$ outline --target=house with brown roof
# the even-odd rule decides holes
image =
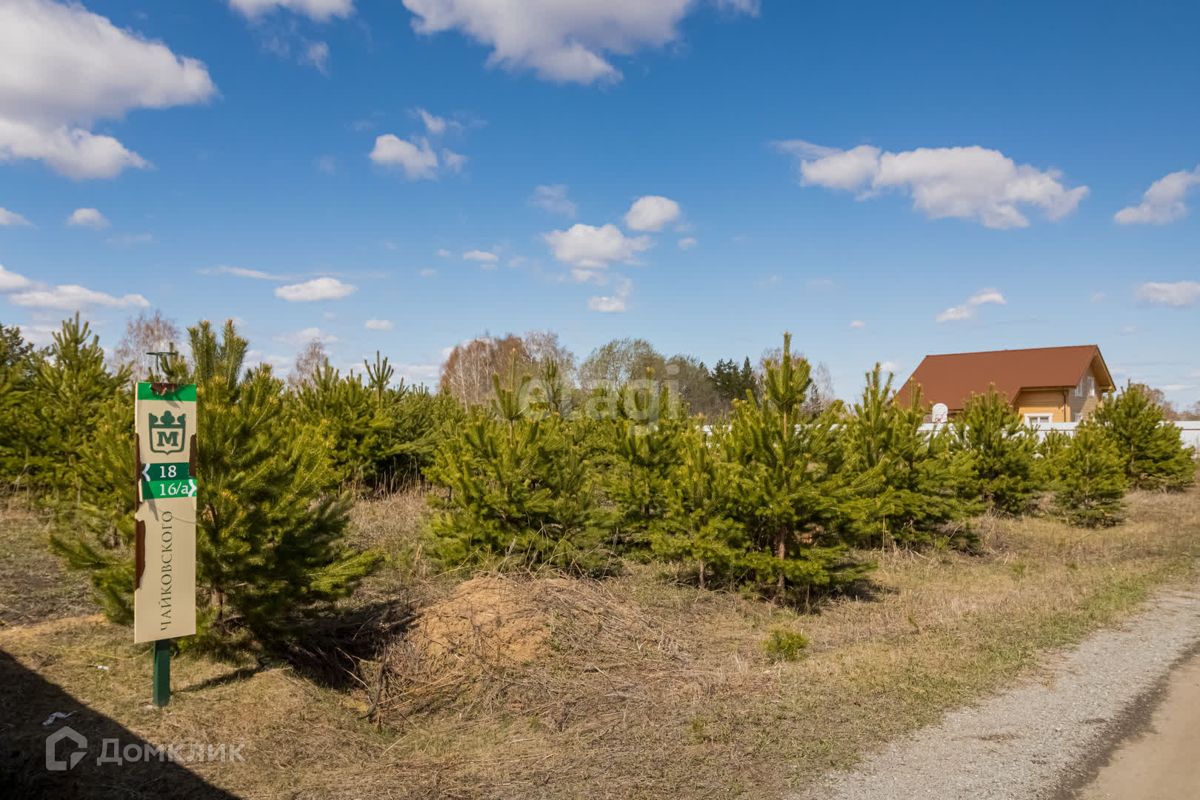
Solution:
[[[910,401],[914,387],[921,386],[923,403],[930,408],[939,403],[945,404],[951,416],[961,411],[973,394],[985,394],[991,386],[1006,396],[1026,422],[1035,425],[1064,422],[1077,422],[1086,419],[1105,395],[1115,389],[1113,379],[1097,345],[1073,346],[934,355],[927,355],[898,393],[898,402],[905,403]]]

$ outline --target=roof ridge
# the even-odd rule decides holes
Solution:
[[[1052,350],[1081,349],[1092,349],[1099,350],[1099,346],[1095,344],[1082,344],[1080,345],[1066,345],[1024,348],[958,352],[925,354],[925,358],[956,356],[967,356],[1041,351]]]

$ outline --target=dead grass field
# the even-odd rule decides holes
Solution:
[[[1113,529],[1083,532],[1046,519],[981,520],[982,555],[942,552],[877,554],[876,597],[839,600],[808,616],[735,595],[675,585],[662,567],[635,564],[623,577],[597,582],[538,577],[430,575],[419,550],[421,498],[410,495],[362,504],[354,514],[359,541],[387,551],[390,561],[362,592],[368,598],[399,595],[424,610],[405,638],[392,643],[379,662],[364,665],[362,685],[347,692],[324,688],[281,666],[252,671],[194,656],[176,659],[173,703],[163,712],[149,706],[149,655],[129,635],[91,615],[30,623],[6,611],[0,648],[30,670],[150,741],[244,742],[245,763],[193,765],[193,770],[215,785],[245,797],[779,797],[862,753],[1020,675],[1047,649],[1071,643],[1098,626],[1114,622],[1159,586],[1193,579],[1200,551],[1200,490],[1180,495],[1132,495],[1128,523]],[[774,662],[762,646],[774,628],[803,632],[812,642],[801,660]],[[20,568],[11,537],[29,535],[31,520],[14,524],[11,511],[1,523],[0,564],[6,573]],[[17,702],[3,702],[14,739],[40,744],[44,731]],[[38,599],[57,617],[76,601]],[[15,577],[0,573],[0,592],[12,593]]]

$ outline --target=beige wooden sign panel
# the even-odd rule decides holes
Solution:
[[[147,642],[195,634],[196,623],[196,477],[193,473],[196,426],[196,397],[194,385],[168,386],[138,383],[135,407],[135,428],[138,444],[138,495],[134,606],[134,642]]]
[[[195,498],[157,498],[141,503],[136,516],[142,537],[140,576],[135,589],[135,611],[134,642],[145,642],[196,634],[196,553],[195,534],[196,512]]]

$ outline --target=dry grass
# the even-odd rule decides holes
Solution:
[[[44,514],[37,513],[19,498],[0,497],[0,630],[10,626],[95,612],[86,576],[65,571],[60,562],[49,550],[49,538],[52,528]]]
[[[542,577],[486,576],[456,585],[455,576],[425,575],[418,536],[424,501],[412,495],[364,504],[355,513],[357,537],[391,553],[390,567],[365,589],[372,597],[402,590],[425,610],[407,637],[388,650],[379,675],[386,679],[377,715],[365,720],[369,690],[338,692],[317,687],[282,668],[224,681],[232,668],[195,657],[178,659],[175,685],[185,688],[164,712],[148,709],[149,665],[145,649],[128,644],[128,633],[88,617],[0,631],[0,647],[31,669],[152,741],[197,740],[246,742],[246,764],[204,765],[197,770],[215,783],[249,797],[779,797],[831,768],[851,764],[864,752],[1026,672],[1045,649],[1064,645],[1120,617],[1158,586],[1191,579],[1200,549],[1200,491],[1181,495],[1133,495],[1127,524],[1113,529],[1083,532],[1046,519],[981,521],[982,556],[946,552],[878,554],[877,597],[839,600],[808,616],[742,597],[674,585],[656,566],[635,566],[621,578],[598,582]],[[802,631],[812,643],[797,662],[771,662],[762,647],[772,628]]]

